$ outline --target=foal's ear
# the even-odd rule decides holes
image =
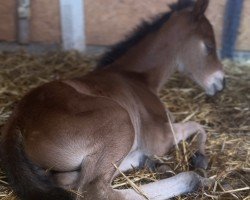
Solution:
[[[209,4],[209,0],[197,0],[194,6],[193,13],[195,19],[198,20],[203,16]]]

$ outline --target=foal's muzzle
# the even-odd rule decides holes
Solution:
[[[224,75],[218,74],[218,73],[212,76],[208,79],[208,84],[206,90],[206,94],[210,96],[214,96],[217,93],[221,91],[225,88],[226,82],[225,77],[224,79]]]

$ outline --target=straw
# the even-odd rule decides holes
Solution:
[[[208,139],[206,145],[206,153],[210,159],[207,175],[216,179],[215,185],[210,188],[205,188],[189,195],[175,198],[188,200],[199,199],[203,200],[218,199],[249,199],[250,173],[250,66],[245,64],[225,61],[225,71],[227,75],[227,88],[220,94],[213,98],[208,98],[200,88],[191,81],[177,74],[174,75],[161,93],[161,99],[166,106],[176,118],[174,122],[179,122],[192,120],[202,124],[208,135]],[[90,57],[83,57],[73,52],[68,53],[58,53],[35,56],[24,53],[16,53],[12,54],[0,53],[0,126],[2,127],[11,114],[14,106],[27,91],[40,85],[53,80],[69,78],[85,74],[93,68],[96,62],[96,58]],[[177,148],[172,148],[166,157],[155,157],[163,165],[167,165],[168,169],[163,172],[152,172],[146,169],[134,170],[116,178],[113,183],[113,188],[121,189],[124,188],[133,188],[131,182],[138,185],[144,184],[164,178],[170,177],[183,171],[190,168],[188,161],[196,150],[195,142],[197,137],[195,137],[189,142],[185,142]],[[0,172],[0,200],[16,200],[11,190],[8,186],[4,173]]]

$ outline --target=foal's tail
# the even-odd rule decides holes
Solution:
[[[49,177],[44,170],[33,164],[28,160],[23,149],[21,132],[18,130],[12,129],[10,133],[8,130],[8,134],[3,133],[2,137],[0,141],[0,160],[1,166],[5,172],[9,183],[12,188],[17,196],[22,200],[73,200],[73,196],[65,190],[54,185],[52,181]]]

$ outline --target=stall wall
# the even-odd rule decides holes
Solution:
[[[83,0],[85,3],[86,27],[87,44],[92,45],[111,45],[122,39],[138,25],[143,20],[147,20],[158,14],[169,10],[168,4],[175,2],[175,0],[145,0],[141,1],[127,0]],[[59,6],[59,0],[31,0],[31,20],[30,41],[51,44],[61,42],[60,13]],[[0,41],[5,41],[9,42],[16,41],[16,0],[7,0],[0,3]],[[219,48],[221,45],[221,41],[223,26],[224,9],[225,9],[226,0],[210,0],[210,5],[206,14],[210,20],[215,29],[216,38]],[[237,50],[250,50],[250,28],[249,24],[250,18],[250,1],[244,1],[244,7],[237,45]]]
[[[177,1],[173,0],[159,0],[155,1],[149,0],[140,1],[128,0],[124,1],[114,0],[106,0],[104,5],[102,0],[85,0],[87,9],[86,11],[87,21],[87,35],[89,44],[103,44],[108,45],[113,44],[125,37],[128,32],[132,31],[135,26],[139,24],[143,20],[147,20],[156,15],[160,13],[165,12],[169,10],[168,5]],[[215,30],[217,41],[220,43],[221,34],[223,29],[222,24],[223,20],[224,8],[226,0],[219,0],[221,1],[212,0],[210,4],[209,8],[206,14],[211,21],[216,31]]]
[[[243,13],[241,21],[241,27],[240,27],[238,39],[237,46],[236,48],[240,50],[249,51],[250,51],[250,2],[249,0],[245,1],[247,0],[244,1]]]
[[[16,16],[16,0],[2,0],[0,4],[0,41],[15,41],[16,39],[16,26],[15,22]]]
[[[32,0],[31,3],[31,36],[30,34],[31,41],[35,42],[54,43],[60,43],[61,41],[61,36],[60,19],[59,0]]]

